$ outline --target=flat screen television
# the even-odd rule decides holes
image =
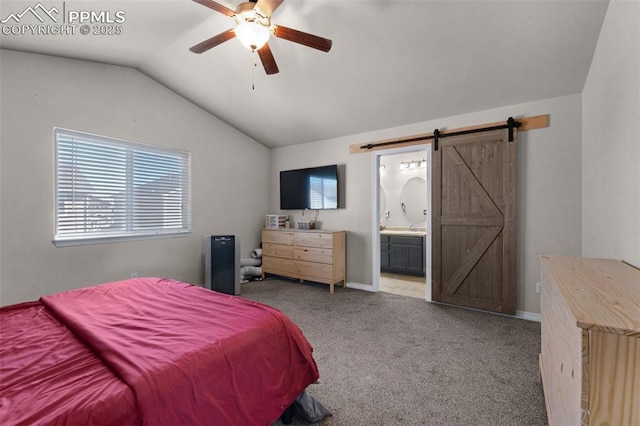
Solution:
[[[280,210],[312,209],[310,210],[330,209],[338,209],[338,188],[337,165],[326,166],[284,171],[280,171]]]

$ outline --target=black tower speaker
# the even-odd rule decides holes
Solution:
[[[225,235],[223,236],[205,236],[205,287],[212,290],[233,295],[240,295],[240,251],[239,246],[234,235]]]

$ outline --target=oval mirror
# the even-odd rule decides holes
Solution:
[[[427,189],[425,179],[421,177],[411,177],[404,185],[402,189],[400,198],[402,211],[403,211],[407,219],[412,223],[419,223],[425,221],[426,217],[427,197]]]
[[[380,219],[384,218],[385,208],[386,210],[386,195],[384,190],[382,186],[380,186],[379,189],[379,213]]]

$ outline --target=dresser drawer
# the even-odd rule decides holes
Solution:
[[[294,266],[294,273],[301,276],[308,277],[309,280],[320,279],[330,281],[333,279],[333,266],[329,264],[314,263],[312,262],[295,261]]]
[[[298,260],[314,262],[326,264],[333,264],[333,249],[311,248],[302,248],[296,247],[294,250],[294,259]]]
[[[293,245],[294,238],[292,232],[277,231],[263,230],[262,235],[262,239],[263,243],[271,243],[285,245]]]
[[[288,258],[290,259],[294,257],[294,247],[291,245],[285,245],[269,243],[263,243],[263,256],[270,256],[282,258]]]
[[[262,267],[265,272],[270,272],[275,271],[290,274],[294,272],[294,261],[290,259],[286,259],[282,258],[267,256],[263,256],[262,261]]]
[[[326,248],[332,248],[333,244],[333,235],[329,233],[294,233],[294,244],[297,246],[309,247]]]

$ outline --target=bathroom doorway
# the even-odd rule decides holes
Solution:
[[[374,206],[375,228],[373,232],[373,284],[374,290],[431,300],[431,285],[425,285],[431,282],[431,241],[429,229],[431,221],[430,172],[431,158],[430,145],[396,149],[376,154],[374,177],[375,189]]]

